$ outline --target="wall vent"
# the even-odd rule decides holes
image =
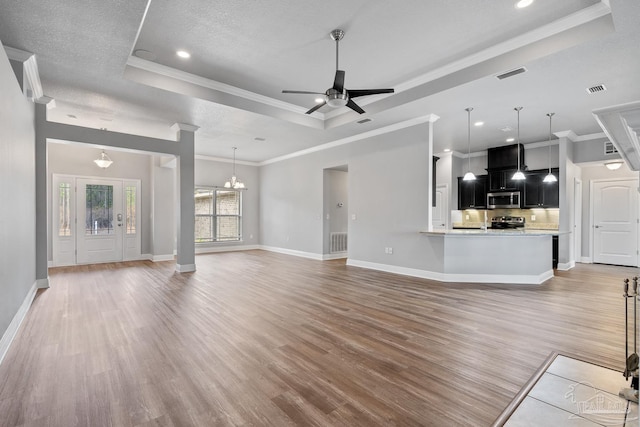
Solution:
[[[586,89],[589,94],[597,93],[600,92],[605,91],[607,90],[605,86],[601,84],[599,85],[593,86],[589,88]]]
[[[618,153],[618,151],[611,141],[605,141],[604,144],[604,154],[606,155]]]
[[[368,118],[363,119],[356,122],[359,124],[362,124],[367,123],[372,121],[372,119]]]
[[[347,251],[347,232],[331,232],[330,235],[330,253],[338,253]]]
[[[521,68],[514,69],[503,73],[496,76],[499,80],[505,79],[525,72],[528,70],[524,67],[519,67]]]

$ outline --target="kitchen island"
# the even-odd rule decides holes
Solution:
[[[530,284],[540,284],[553,277],[552,256],[552,236],[562,234],[557,230],[529,230],[455,229],[453,230],[429,231],[421,232],[427,239],[443,240],[436,245],[443,251],[441,280],[451,282]]]

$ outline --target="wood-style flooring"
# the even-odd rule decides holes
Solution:
[[[0,368],[0,426],[417,426],[490,425],[552,351],[566,352],[617,370],[624,366],[624,330],[623,279],[638,274],[635,268],[580,264],[539,286],[441,283],[346,266],[343,260],[322,262],[261,251],[198,255],[196,273],[176,274],[174,262],[133,262],[51,269],[49,290],[41,290]]]

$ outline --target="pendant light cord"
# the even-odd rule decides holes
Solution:
[[[520,110],[524,107],[516,107],[513,109],[517,111],[517,157],[518,155],[517,163],[518,167],[517,168],[517,172],[520,172],[520,120]]]
[[[548,150],[548,160],[549,174],[551,174],[551,147],[552,127],[552,116],[556,113],[546,113],[549,118],[549,129]]]
[[[468,172],[470,172],[470,114],[473,109],[472,107],[467,107],[466,110],[468,114]]]

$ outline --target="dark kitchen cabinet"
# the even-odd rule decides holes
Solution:
[[[487,175],[476,176],[476,180],[464,181],[462,177],[458,177],[458,209],[462,210],[465,209],[477,209],[486,208],[486,201],[487,185],[488,179]]]
[[[487,168],[489,171],[496,170],[516,170],[519,165],[522,170],[525,164],[524,158],[525,150],[523,144],[512,144],[512,145],[489,148],[488,150],[488,157]]]
[[[521,184],[517,181],[513,180],[512,177],[516,170],[502,170],[498,171],[493,171],[489,172],[488,177],[488,182],[489,192],[512,191],[517,191],[521,190]]]
[[[545,183],[544,178],[548,173],[548,169],[531,171],[525,173],[526,177],[523,188],[523,208],[559,208],[559,185],[558,181],[554,182]],[[557,178],[559,170],[556,168],[551,171]]]

